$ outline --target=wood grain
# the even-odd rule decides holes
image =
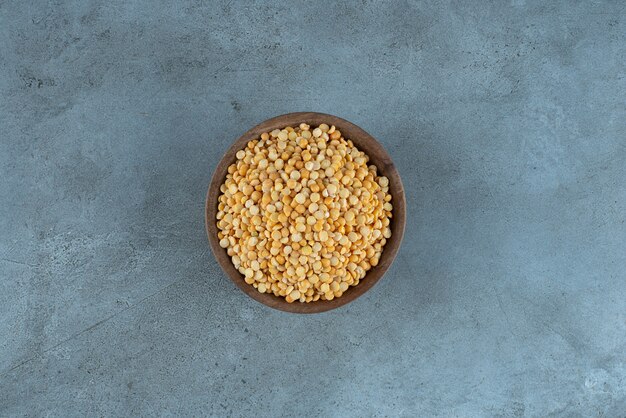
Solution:
[[[402,241],[406,219],[406,203],[404,189],[399,175],[390,157],[379,142],[361,128],[346,120],[332,115],[310,112],[299,112],[278,116],[265,121],[249,130],[233,143],[219,163],[212,177],[207,194],[205,210],[206,230],[211,248],[218,262],[229,278],[245,293],[252,298],[272,308],[293,313],[318,313],[337,308],[353,301],[372,288],[384,274],[391,265],[396,256]],[[346,139],[351,139],[357,148],[365,152],[370,158],[370,162],[377,166],[379,175],[389,177],[389,189],[392,196],[393,214],[390,224],[392,235],[385,245],[378,265],[370,269],[357,286],[351,287],[340,297],[329,301],[320,301],[308,303],[287,303],[284,298],[265,293],[260,293],[252,286],[246,283],[243,277],[234,266],[225,249],[220,247],[217,234],[216,217],[221,184],[225,181],[228,168],[236,159],[235,152],[244,148],[249,141],[258,138],[261,133],[283,128],[287,126],[296,126],[303,122],[315,127],[322,123],[336,126]]]

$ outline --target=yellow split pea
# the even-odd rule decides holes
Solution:
[[[297,128],[289,127],[263,134],[236,153],[236,162],[229,167],[226,180],[220,189],[217,218],[219,245],[226,249],[234,265],[244,276],[245,281],[261,292],[283,297],[290,303],[333,299],[341,296],[351,286],[357,285],[371,267],[377,265],[387,239],[392,236],[389,225],[393,209],[389,192],[389,179],[377,175],[377,167],[368,164],[369,157],[355,147],[351,140],[346,140],[335,126],[322,124],[313,129],[303,122]]]

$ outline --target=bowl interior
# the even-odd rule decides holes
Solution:
[[[207,195],[205,211],[206,228],[211,248],[217,260],[230,279],[244,292],[252,298],[270,307],[284,311],[296,313],[317,313],[333,309],[351,302],[372,288],[393,262],[401,243],[405,228],[406,208],[404,189],[399,175],[391,159],[380,143],[359,127],[341,118],[326,114],[307,112],[298,112],[275,117],[259,124],[242,135],[228,150],[218,165],[212,178]],[[242,276],[232,263],[225,249],[220,247],[217,233],[216,218],[220,185],[225,181],[228,168],[236,159],[236,152],[244,148],[249,141],[258,138],[261,133],[283,128],[287,126],[296,126],[304,122],[314,127],[322,123],[336,126],[346,139],[351,139],[357,148],[366,153],[370,158],[370,162],[378,167],[378,173],[389,178],[389,190],[392,196],[393,214],[390,224],[392,235],[386,242],[378,265],[371,268],[357,286],[350,287],[341,297],[328,301],[320,301],[308,303],[295,302],[290,304],[284,299],[271,294],[258,292],[253,286],[247,284]]]

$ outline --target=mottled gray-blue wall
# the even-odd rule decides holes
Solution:
[[[378,417],[413,416],[625,416],[626,399],[626,4],[622,1],[534,1],[348,2],[126,1],[0,1],[0,416],[136,416],[159,415]],[[359,124],[382,142],[397,164],[407,190],[407,235],[394,265],[376,288],[346,308],[315,316],[295,316],[267,309],[246,297],[222,273],[208,249],[203,222],[204,194],[217,160],[237,136],[260,121],[279,114],[304,110],[333,113]]]

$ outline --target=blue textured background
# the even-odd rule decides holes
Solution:
[[[0,1],[0,416],[142,415],[291,416],[591,416],[624,417],[626,399],[626,3],[619,1],[376,2],[367,0],[338,5],[331,1],[293,3],[184,1]],[[359,124],[385,144],[405,181],[408,207],[407,235],[396,262],[382,281],[363,298],[339,310],[315,316],[297,316],[270,310],[245,297],[222,273],[208,249],[203,222],[203,201],[212,170],[233,139],[255,124],[278,114],[306,110],[332,113]]]

